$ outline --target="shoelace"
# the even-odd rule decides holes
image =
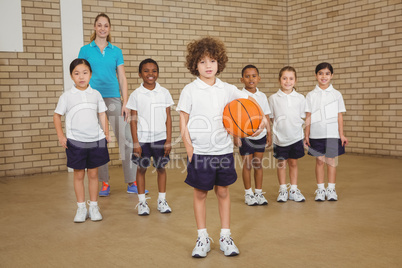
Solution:
[[[281,195],[285,195],[287,193],[287,189],[279,189],[280,196]]]
[[[256,197],[260,198],[264,198],[264,194],[267,192],[261,192],[263,193],[255,194]]]
[[[136,210],[138,206],[146,207],[147,203],[146,201],[147,199],[151,199],[151,197],[147,197],[146,196],[145,201],[141,202],[139,202],[135,207]]]
[[[296,189],[293,194],[300,196],[301,194],[300,190],[298,189]]]
[[[77,214],[82,214],[86,212],[86,208],[84,207],[79,207],[77,211],[79,213]]]
[[[226,243],[228,245],[233,245],[234,243],[233,244],[233,239],[229,236],[222,236],[221,239],[221,241]]]
[[[317,189],[315,192],[315,194],[322,194],[323,191],[325,195],[325,189]]]
[[[252,199],[256,197],[252,194],[245,194],[245,197],[247,197],[247,196],[251,198]]]
[[[159,204],[162,206],[168,206],[166,199],[162,199],[164,200],[159,200]]]
[[[205,245],[207,244],[207,240],[209,240],[213,243],[214,243],[213,239],[208,236],[206,237],[198,237],[196,242],[196,246],[198,247],[202,247],[205,243]],[[204,242],[201,240],[205,240],[205,242]]]

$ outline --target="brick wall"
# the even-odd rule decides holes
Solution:
[[[324,0],[311,1],[291,0],[288,3],[288,11],[289,63],[293,65],[298,72],[298,88],[302,93],[306,93],[314,88],[316,81],[314,75],[315,66],[324,60],[330,62],[334,68],[334,74],[333,83],[334,87],[342,92],[345,101],[347,112],[344,117],[345,123],[345,135],[349,137],[350,145],[347,150],[352,153],[402,157],[402,78],[402,4],[400,0],[389,1],[375,0],[353,1],[340,0],[336,1]]]
[[[170,90],[177,105],[182,87],[194,79],[184,67],[185,48],[189,41],[206,35],[217,36],[225,42],[229,55],[227,69],[220,75],[223,80],[241,87],[239,80],[241,68],[249,63],[258,65],[262,79],[259,88],[270,95],[278,89],[277,75],[280,68],[289,63],[298,70],[298,90],[305,94],[315,86],[314,67],[322,61],[330,61],[335,69],[333,85],[343,93],[348,111],[345,116],[345,133],[350,140],[349,152],[363,154],[400,157],[402,153],[402,93],[399,85],[402,79],[402,3],[398,0],[330,1],[324,0],[310,1],[292,0],[284,1],[229,1],[209,0],[175,1],[127,0],[115,1],[83,0],[84,37],[85,43],[89,42],[94,17],[102,11],[111,16],[113,43],[123,49],[130,94],[140,83],[138,76],[138,64],[143,58],[151,57],[158,61],[160,68],[160,77],[157,81]],[[66,170],[64,150],[59,146],[52,121],[53,112],[63,87],[62,59],[59,0],[22,1],[24,53],[0,53],[0,177],[60,171]],[[115,142],[111,142],[111,165],[121,164]],[[178,141],[179,133],[178,114],[173,110],[173,138]],[[180,142],[174,145],[173,154],[183,155],[184,147]]]
[[[84,39],[87,44],[93,28],[93,20],[98,13],[105,12],[111,17],[113,42],[123,50],[130,93],[139,86],[138,65],[141,60],[150,57],[158,61],[160,68],[159,83],[170,90],[176,105],[182,88],[194,79],[184,66],[185,49],[188,42],[194,39],[208,35],[217,36],[225,42],[229,53],[229,63],[221,78],[240,87],[239,81],[241,68],[246,64],[252,63],[259,67],[263,79],[259,87],[266,92],[276,81],[276,76],[272,75],[286,62],[288,57],[286,29],[286,4],[273,1],[258,0],[248,3],[241,1],[198,0],[194,1],[153,1],[149,0],[137,1],[107,1],[83,0]],[[63,83],[60,20],[60,6],[58,0],[29,1],[22,0],[22,7],[24,53],[10,53],[0,52],[0,101],[1,105],[0,118],[0,177],[59,171],[66,171],[64,150],[59,146],[52,121],[52,117],[58,98],[62,93]],[[111,165],[121,164],[116,143],[111,143]],[[179,133],[178,114],[173,110],[173,138],[178,141]],[[184,146],[178,142],[174,147],[173,154],[183,154]]]
[[[1,105],[0,116],[0,177],[58,171],[67,169],[60,167],[65,164],[65,156],[59,145],[53,128],[52,117],[54,108],[63,86],[61,47],[60,16],[60,6],[58,0],[49,0],[45,1],[22,1],[22,18],[24,53],[0,52],[0,101]]]

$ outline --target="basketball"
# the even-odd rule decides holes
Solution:
[[[254,134],[257,130],[263,118],[263,113],[260,107],[249,99],[236,99],[226,105],[223,112],[223,123],[228,133],[234,136],[242,138],[250,136]]]

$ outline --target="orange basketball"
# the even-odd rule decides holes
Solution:
[[[234,136],[242,138],[249,136],[256,132],[263,118],[263,113],[260,107],[249,99],[236,99],[225,106],[223,113],[223,122],[224,126],[229,133]]]

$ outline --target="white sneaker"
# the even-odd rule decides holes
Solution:
[[[172,210],[171,209],[166,200],[167,199],[158,199],[157,209],[162,213],[171,213]]]
[[[93,221],[98,221],[102,220],[102,216],[99,210],[99,206],[95,205],[90,205],[88,210],[89,218]],[[89,201],[88,202],[89,204]]]
[[[258,205],[258,203],[254,195],[252,194],[245,194],[245,203],[249,206],[253,206]]]
[[[288,193],[287,189],[280,189],[279,192],[278,199],[277,197],[277,202],[286,202],[288,199]]]
[[[139,202],[136,206],[135,208],[138,209],[138,215],[143,216],[149,215],[150,214],[150,210],[148,205],[146,201],[142,201],[144,202]]]
[[[335,188],[329,189],[331,188],[327,188],[326,191],[326,197],[328,201],[337,201],[338,198],[336,192]]]
[[[315,201],[325,201],[326,191],[325,189],[317,189],[315,192],[316,196],[315,197]]]
[[[78,223],[85,222],[85,221],[88,217],[88,212],[86,207],[82,207],[84,208],[78,208],[74,219],[74,222]]]
[[[254,195],[256,200],[259,206],[260,205],[268,205],[268,201],[267,200],[264,196],[263,194],[266,192],[264,192],[260,194],[255,193],[255,195]]]
[[[235,256],[239,254],[239,251],[233,240],[230,235],[225,235],[227,236],[221,236],[220,239],[220,250],[222,250],[223,251],[225,256]]]
[[[197,239],[196,244],[192,252],[192,257],[197,258],[202,258],[206,257],[208,252],[210,251],[210,245],[212,240],[213,243],[213,241],[210,237],[209,238],[207,233],[204,234]]]
[[[299,189],[293,190],[291,189],[289,192],[289,200],[293,200],[297,202],[303,202],[305,201],[305,197],[303,195],[300,191]]]

